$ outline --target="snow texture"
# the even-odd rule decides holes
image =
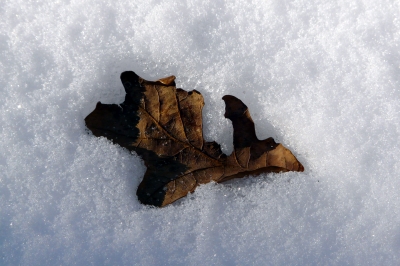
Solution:
[[[183,0],[114,1],[62,0],[53,1],[1,0],[0,12],[0,265],[400,265],[400,3],[396,0],[231,0]],[[144,78],[152,80],[176,74],[178,86],[188,90],[196,89],[204,95],[206,105],[203,113],[205,138],[219,142],[228,155],[232,150],[232,130],[230,122],[223,117],[224,110],[223,95],[230,94],[242,99],[250,108],[259,138],[273,137],[291,149],[306,168],[306,172],[264,175],[218,184],[213,183],[201,186],[196,192],[172,205],[162,209],[145,207],[138,202],[135,192],[146,168],[140,158],[102,138],[96,138],[87,131],[83,120],[98,103],[122,103],[125,93],[118,76],[125,70],[133,70]]]

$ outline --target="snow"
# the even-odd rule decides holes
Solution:
[[[0,6],[0,203],[0,265],[400,265],[400,254],[400,2],[391,0],[366,0],[334,1],[324,0],[182,1],[162,0],[136,1],[116,0],[112,1],[66,0],[50,1],[4,0]],[[305,167],[306,172],[263,175],[232,181],[226,184],[209,184],[201,186],[196,192],[174,204],[161,209],[145,207],[138,202],[134,193],[146,169],[140,158],[102,138],[97,138],[87,132],[83,119],[94,109],[96,102],[119,103],[124,100],[124,90],[119,78],[120,72],[133,70],[144,78],[152,80],[176,74],[178,86],[188,90],[196,89],[203,94],[206,103],[203,113],[205,137],[220,143],[228,155],[232,150],[232,130],[230,122],[223,117],[224,110],[223,95],[233,94],[249,106],[260,140],[271,136],[292,150]]]

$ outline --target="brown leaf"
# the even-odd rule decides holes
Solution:
[[[142,79],[133,72],[125,72],[121,74],[121,79],[126,91],[125,101],[119,105],[98,103],[94,111],[85,118],[86,125],[92,131],[95,136],[103,136],[131,151],[137,152],[144,160],[147,170],[137,192],[138,199],[145,204],[160,206],[165,206],[194,191],[197,186],[211,181],[222,182],[247,175],[271,172],[304,171],[303,166],[290,151],[270,138],[263,140],[257,140],[254,124],[246,105],[234,96],[229,95],[223,96],[226,106],[225,117],[231,120],[234,128],[234,150],[231,155],[227,156],[220,150],[220,145],[215,142],[204,142],[202,127],[202,110],[204,103],[202,95],[195,90],[189,92],[175,87],[174,76],[169,77],[153,82]]]

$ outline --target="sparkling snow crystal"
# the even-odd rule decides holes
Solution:
[[[0,265],[368,265],[400,265],[400,5],[398,1],[386,0],[331,1],[327,0],[181,1],[166,0],[142,1],[113,1],[63,0],[57,1],[3,0],[0,9]],[[122,103],[125,93],[118,76],[128,69],[149,80],[176,74],[178,87],[202,92],[206,103],[203,115],[205,139],[218,141],[227,155],[232,151],[232,130],[229,120],[223,118],[224,103],[220,98],[226,94],[236,95],[249,107],[260,139],[271,137],[287,146],[305,166],[306,172],[263,175],[223,184],[212,183],[200,187],[191,195],[163,209],[148,208],[138,202],[135,192],[145,169],[140,158],[102,138],[95,138],[87,132],[83,120],[94,108],[97,102]]]

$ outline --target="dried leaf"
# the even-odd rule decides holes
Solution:
[[[126,91],[125,101],[119,105],[98,103],[94,111],[85,118],[87,127],[98,137],[103,136],[131,151],[137,152],[144,160],[147,170],[137,192],[138,199],[144,204],[159,206],[165,206],[194,191],[197,186],[211,181],[222,182],[247,175],[271,172],[300,171],[304,170],[303,166],[290,151],[270,138],[263,140],[257,140],[254,124],[246,105],[234,96],[228,95],[223,97],[226,107],[225,117],[231,120],[234,128],[234,150],[231,155],[227,156],[220,150],[220,145],[215,142],[205,142],[203,138],[202,121],[202,110],[204,103],[202,95],[195,90],[189,92],[175,87],[174,76],[169,77],[153,82],[142,79],[133,72],[125,72],[121,74],[121,79]]]

